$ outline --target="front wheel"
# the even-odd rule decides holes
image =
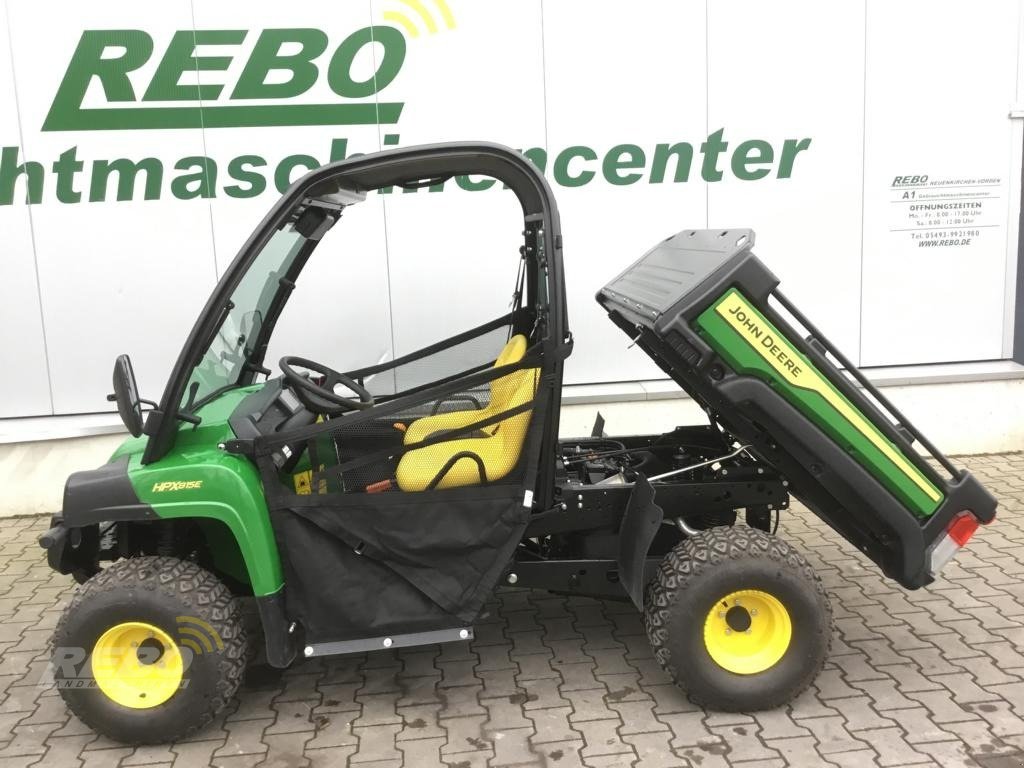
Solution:
[[[244,673],[247,643],[238,602],[214,575],[190,562],[170,557],[139,557],[118,561],[81,585],[64,612],[53,635],[52,662],[57,689],[73,713],[93,730],[128,745],[179,740],[207,725],[235,695]]]
[[[814,680],[827,658],[832,638],[832,610],[822,582],[802,555],[780,538],[747,526],[710,528],[677,544],[666,556],[648,590],[645,612],[646,631],[655,655],[662,667],[696,704],[725,711],[753,711],[773,708],[791,701]]]

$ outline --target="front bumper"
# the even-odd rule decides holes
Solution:
[[[90,575],[96,571],[99,541],[98,524],[84,527],[70,527],[65,525],[60,515],[56,515],[51,518],[51,527],[38,538],[39,544],[46,552],[48,564],[51,569],[61,574]]]

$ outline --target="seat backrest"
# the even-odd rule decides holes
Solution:
[[[509,417],[498,423],[499,429],[492,435],[501,440],[503,449],[510,460],[507,472],[517,462],[522,448],[533,410],[532,409]],[[509,375],[517,378],[509,384],[510,393],[508,399],[497,412],[512,409],[530,402],[535,397],[541,369],[525,369]]]
[[[437,474],[452,457],[462,452],[472,452],[483,462],[488,481],[497,481],[508,475],[519,461],[523,449],[533,410],[531,409],[505,418],[495,424],[484,428],[488,435],[470,436],[440,442],[421,450],[412,450],[402,458],[395,473],[400,490],[407,491],[425,490]],[[503,382],[487,407],[490,416],[528,404],[535,398],[541,372],[539,368],[516,370],[497,380]],[[448,471],[437,487],[441,489],[479,484],[478,465],[468,457],[457,461]],[[468,411],[469,422],[486,417],[484,411]],[[420,422],[439,419],[435,415],[415,422],[410,431]],[[446,424],[443,428],[452,429],[461,425]]]
[[[516,371],[491,381],[491,401],[488,409],[494,412],[499,412],[515,406],[506,405],[510,399],[515,396],[522,371]],[[499,367],[520,362],[524,357],[528,344],[526,337],[522,334],[516,334],[510,338],[496,360],[494,367]]]

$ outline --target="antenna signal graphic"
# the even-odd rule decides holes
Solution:
[[[213,652],[215,647],[219,652],[225,648],[222,639],[210,624],[199,618],[190,616],[180,616],[175,619],[178,625],[179,643],[190,649],[197,655]]]
[[[424,0],[396,0],[401,4],[415,13],[429,34],[434,34],[439,31],[438,24]],[[383,14],[384,20],[400,26],[409,36],[415,38],[420,36],[419,24],[403,10],[385,10]],[[444,24],[449,29],[454,29],[457,25],[446,0],[433,0]]]

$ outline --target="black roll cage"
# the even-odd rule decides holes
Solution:
[[[235,288],[275,231],[284,225],[304,201],[337,193],[364,193],[386,187],[418,188],[454,177],[473,174],[493,177],[513,191],[520,203],[524,218],[525,299],[533,305],[539,301],[543,290],[546,294],[546,332],[541,337],[546,378],[552,385],[549,413],[543,428],[542,446],[553,446],[557,442],[563,363],[570,343],[562,257],[562,240],[557,206],[546,179],[536,167],[518,151],[499,144],[480,142],[451,142],[388,150],[332,163],[312,171],[293,183],[248,238],[217,284],[194,325],[174,365],[159,404],[148,416],[144,431],[149,437],[142,459],[143,464],[158,461],[173,447],[180,417],[193,415],[179,412],[190,373],[207,347],[203,344],[217,329]],[[265,318],[251,358],[243,366],[234,387],[252,384],[258,373],[268,373],[262,364],[270,334],[299,274],[316,244],[312,238],[302,249],[282,282]],[[544,498],[553,487],[553,461],[540,460],[539,490]]]

